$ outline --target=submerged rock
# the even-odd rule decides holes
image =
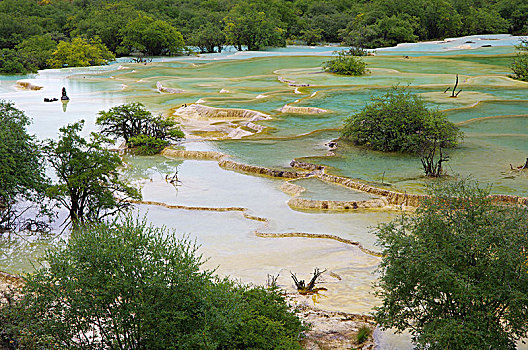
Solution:
[[[303,347],[310,350],[329,349],[362,349],[360,350],[374,349],[374,340],[372,336],[376,323],[373,317],[365,315],[355,314],[340,312],[332,312],[321,310],[309,305],[310,301],[306,297],[302,300],[298,297],[287,295],[292,303],[297,307],[298,311],[297,316],[301,318],[303,322],[311,324],[312,328],[306,333],[306,337],[302,342]],[[370,334],[365,341],[361,343],[357,343],[357,334],[362,327],[366,327],[370,330]]]
[[[305,173],[302,173],[270,169],[269,168],[257,166],[240,163],[230,160],[226,159],[222,159],[218,164],[222,168],[235,171],[267,176],[273,177],[286,178],[300,178],[309,176]]]
[[[223,108],[219,108],[211,107],[199,104],[192,104],[185,107],[181,107],[175,111],[175,114],[181,117],[192,119],[245,119],[251,121],[270,119],[270,116],[261,112],[245,109]]]
[[[287,181],[282,184],[280,188],[282,191],[288,194],[295,196],[297,196],[304,192],[306,189],[303,187]]]
[[[330,111],[321,108],[313,107],[303,107],[291,106],[287,104],[280,109],[281,114],[282,113],[303,114],[316,114],[327,113]]]
[[[33,85],[32,83],[21,81],[17,81],[15,85],[18,88],[29,90],[40,90],[44,87]]]
[[[181,150],[177,150],[169,148],[165,148],[161,153],[161,154],[169,157],[185,159],[200,160],[215,160],[217,161],[227,156],[219,152],[209,151],[199,151]]]
[[[288,205],[292,208],[298,209],[319,210],[351,210],[375,208],[382,208],[387,207],[389,203],[385,197],[362,201],[345,201],[323,200],[317,200],[294,197],[288,201]]]
[[[183,93],[184,91],[185,90],[172,88],[163,87],[161,83],[161,82],[158,81],[156,84],[156,89],[157,87],[158,92],[163,93],[161,92],[172,93]]]

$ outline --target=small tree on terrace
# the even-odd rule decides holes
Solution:
[[[347,51],[340,51],[335,53],[336,55],[329,61],[323,62],[323,69],[328,72],[344,75],[360,76],[367,73],[366,64],[363,59],[359,57],[358,53],[363,56],[364,50],[360,49],[353,49],[353,48]]]
[[[390,223],[381,225],[376,232],[383,250],[383,259],[379,267],[380,277],[377,294],[382,300],[382,305],[376,309],[376,319],[383,328],[394,328],[398,331],[410,330],[418,349],[439,350],[449,349],[472,350],[488,349],[495,350],[515,350],[517,341],[527,335],[528,325],[528,207],[515,204],[508,205],[492,203],[488,190],[478,188],[476,184],[468,182],[457,182],[434,189],[431,197],[423,202],[414,215],[404,215]]]
[[[401,88],[396,88],[380,98],[373,98],[371,103],[365,106],[362,111],[349,117],[345,122],[343,137],[358,145],[363,145],[375,150],[387,152],[399,152],[420,155],[425,174],[434,177],[442,175],[443,170],[442,163],[448,160],[448,156],[445,152],[445,148],[451,148],[457,145],[462,134],[454,124],[448,121],[443,113],[437,110],[432,110],[427,108],[423,99]]]
[[[131,198],[140,199],[141,195],[138,190],[119,178],[118,168],[123,164],[118,155],[102,147],[103,139],[93,136],[89,141],[79,135],[85,122],[81,121],[61,128],[59,141],[47,140],[43,149],[49,163],[57,177],[57,182],[48,188],[48,195],[69,211],[69,217],[75,226],[88,221],[97,221],[120,212],[128,208],[131,204],[125,200]]]
[[[514,74],[514,78],[520,80],[524,81],[528,81],[528,39],[523,39],[521,44],[516,47],[518,51],[516,57],[510,67]]]
[[[101,128],[100,133],[105,136],[118,137],[124,138],[126,142],[133,146],[145,147],[144,153],[156,153],[168,145],[170,140],[176,140],[184,137],[183,133],[173,120],[167,119],[160,116],[154,116],[140,103],[131,103],[114,107],[106,111],[100,111],[96,122]]]

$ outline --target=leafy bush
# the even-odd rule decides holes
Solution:
[[[160,139],[146,135],[142,134],[129,138],[129,146],[134,148],[136,152],[141,155],[153,155],[158,153],[162,151],[169,143],[168,141]]]
[[[325,71],[344,75],[348,75],[359,76],[364,74],[367,72],[366,67],[366,63],[360,58],[354,55],[355,52],[351,51],[340,51],[342,52],[337,52],[337,56],[333,58],[329,61],[323,62],[323,68]]]
[[[414,215],[404,215],[390,223],[381,225],[376,232],[383,250],[383,259],[379,267],[380,277],[377,294],[383,301],[376,313],[377,320],[382,328],[395,328],[398,332],[409,328],[418,349],[442,350],[447,349],[516,349],[516,341],[526,336],[528,325],[528,270],[526,250],[528,243],[528,209],[525,205],[493,203],[488,190],[479,188],[476,184],[467,181],[445,184],[433,189],[432,196],[424,201]]]
[[[510,67],[514,74],[514,78],[520,80],[524,81],[528,81],[528,40],[523,40],[521,44],[517,46],[518,52],[516,57]]]
[[[357,145],[363,145],[374,150],[389,152],[398,152],[415,154],[421,156],[426,176],[440,176],[442,171],[441,163],[447,160],[447,156],[443,153],[444,149],[456,146],[462,134],[454,124],[448,121],[444,114],[437,110],[432,110],[427,108],[424,101],[420,97],[401,88],[396,88],[381,97],[372,99],[371,103],[367,104],[362,111],[353,115],[346,120],[342,136]]]
[[[40,343],[38,348],[57,349],[246,349],[301,349],[298,340],[304,328],[298,318],[290,311],[279,291],[239,285],[231,281],[214,277],[211,271],[201,270],[202,258],[197,252],[198,247],[186,238],[178,239],[173,232],[149,226],[143,221],[127,218],[121,223],[88,225],[73,233],[67,245],[49,250],[44,259],[47,263],[36,272],[28,276],[22,298],[13,306],[22,317],[15,319],[7,317],[13,324],[2,325],[16,341],[22,344],[37,339]]]
[[[168,145],[169,140],[175,140],[183,138],[185,135],[173,120],[165,118],[161,116],[153,116],[151,112],[147,110],[143,104],[139,103],[130,103],[114,107],[106,111],[100,111],[96,122],[101,128],[100,133],[105,136],[122,137],[131,146],[139,146],[143,149],[139,151],[146,154],[155,154],[162,150],[164,146]]]

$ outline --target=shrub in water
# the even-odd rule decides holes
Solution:
[[[354,52],[348,51],[337,52],[337,55],[329,61],[323,63],[323,67],[325,71],[339,74],[343,75],[347,75],[360,76],[367,72],[366,68],[366,64],[361,58],[354,55]]]

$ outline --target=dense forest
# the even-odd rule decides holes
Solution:
[[[219,51],[228,44],[238,49],[256,50],[271,46],[283,46],[288,43],[315,44],[322,42],[342,43],[346,45],[367,48],[391,46],[401,42],[410,42],[473,34],[501,33],[528,34],[528,3],[524,0],[253,0],[40,0],[1,0],[0,6],[0,73],[26,72],[44,68],[70,66],[84,66],[104,63],[118,56],[134,54],[141,55],[177,55],[192,51],[203,52]]]

